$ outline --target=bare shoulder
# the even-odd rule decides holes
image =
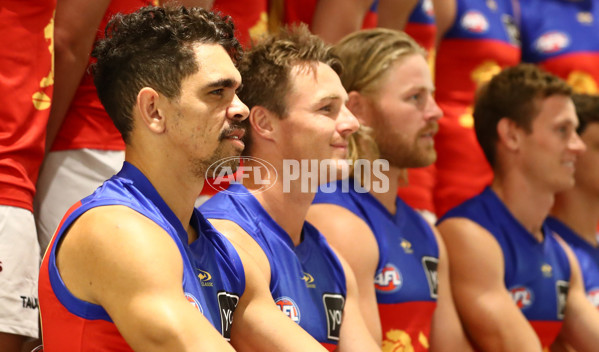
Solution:
[[[466,218],[449,218],[440,223],[437,228],[440,233],[449,258],[452,287],[458,281],[467,285],[499,287],[503,285],[504,266],[502,249],[493,235],[486,229],[477,223]]]
[[[309,209],[306,220],[315,226],[330,241],[336,242],[334,237],[339,236],[343,236],[343,240],[347,241],[347,237],[354,239],[374,240],[374,235],[368,224],[354,213],[347,209],[338,205],[330,204],[312,204]]]
[[[363,220],[349,210],[340,206],[332,204],[313,204],[310,208],[307,215],[307,221],[313,225],[324,235],[327,240],[349,263],[352,268],[358,272],[365,269],[369,272],[373,270],[372,266],[378,263],[379,255],[379,251],[375,236],[368,224]]]
[[[243,228],[233,221],[224,219],[208,219],[211,224],[232,243],[239,253],[245,268],[248,265],[256,265],[264,275],[268,282],[270,282],[270,264],[266,255],[260,246]],[[250,257],[251,261],[246,260]]]
[[[130,287],[130,283],[144,281],[144,285],[150,285],[157,282],[156,274],[163,272],[177,273],[183,270],[181,255],[174,241],[166,231],[153,221],[133,209],[120,205],[96,207],[84,213],[73,223],[64,236],[57,253],[57,264],[61,275],[67,287],[75,296],[92,303],[101,304],[104,297],[119,293],[115,292],[117,287]]]

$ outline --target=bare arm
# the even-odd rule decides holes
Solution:
[[[341,253],[353,271],[356,279],[359,298],[359,304],[362,315],[371,335],[380,346],[382,342],[382,331],[375,292],[374,279],[379,258],[379,250],[374,235],[366,223],[348,210],[334,204],[315,204],[310,207],[307,216],[307,221],[314,225],[326,238],[333,248]]]
[[[89,210],[74,223],[59,248],[57,262],[60,273],[68,289],[79,299],[103,306],[127,342],[135,351],[233,351],[233,349],[203,315],[186,300],[182,287],[183,261],[175,243],[167,233],[151,220],[124,206],[105,206]]]
[[[336,43],[345,36],[361,28],[364,18],[369,9],[372,4],[373,0],[319,0],[316,6],[311,25],[311,31],[329,43]]]
[[[378,7],[378,27],[388,28],[403,31],[411,14],[418,2],[418,0],[380,0]]]
[[[443,351],[463,351],[461,352],[473,351],[465,334],[454,303],[449,280],[449,264],[444,243],[437,230],[433,228],[438,245],[439,251],[439,259],[437,271],[438,279],[438,284],[437,307],[433,316],[431,325],[430,352]]]
[[[437,46],[441,40],[454,23],[456,21],[456,17],[457,7],[456,0],[433,0],[433,4],[435,13],[435,17],[437,29]]]
[[[354,275],[349,265],[342,256],[338,255],[338,258],[342,265],[345,273],[346,281],[346,297],[338,346],[336,352],[347,352],[380,351],[381,348],[369,333],[361,313],[359,303],[358,289]]]
[[[241,228],[231,221],[210,219],[215,228],[226,236],[238,251],[244,267],[246,287],[233,316],[233,323],[231,333],[231,343],[237,351],[254,351],[258,352],[279,351],[301,352],[306,351],[325,351],[324,347],[297,324],[290,319],[276,306],[269,290],[270,272],[269,263],[264,253],[257,243]]]
[[[513,301],[504,285],[504,263],[501,249],[496,241],[488,231],[472,221],[462,218],[447,219],[438,226],[447,249],[450,267],[450,281],[456,307],[466,330],[473,343],[481,350],[488,351],[541,351],[541,344],[534,330]]]
[[[56,8],[54,32],[55,53],[55,81],[51,107],[47,129],[46,142],[46,152],[48,152],[53,143],[67,112],[73,98],[87,67],[92,46],[102,19],[111,0],[86,1],[82,0],[58,0]]]
[[[570,284],[567,299],[564,319],[562,328],[556,344],[558,345],[564,342],[573,347],[575,351],[584,352],[596,351],[599,344],[599,312],[586,297],[583,281],[578,262],[574,254],[569,247],[563,240],[559,239],[567,254],[569,259],[571,270]]]

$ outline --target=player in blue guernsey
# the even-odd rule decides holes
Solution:
[[[347,156],[348,137],[358,129],[358,122],[345,106],[347,96],[338,75],[342,65],[329,46],[303,26],[292,29],[286,29],[256,44],[246,55],[239,65],[244,84],[239,94],[250,106],[249,137],[246,141],[243,170],[254,171],[242,177],[243,185],[235,183],[200,206],[200,211],[242,252],[249,252],[268,281],[273,306],[277,306],[328,350],[345,351],[375,351],[379,348],[369,334],[358,306],[358,294],[353,273],[317,230],[305,221],[305,216],[312,201],[319,181],[319,163],[323,160],[344,163]],[[305,165],[312,164],[311,171],[301,166],[299,160],[308,161]],[[249,258],[243,265],[251,265]]]
[[[576,159],[575,172],[575,186],[571,189],[558,193],[550,216],[547,220],[548,226],[568,243],[576,255],[580,265],[585,287],[586,295],[596,308],[599,308],[599,248],[597,226],[599,219],[599,170],[599,96],[579,94],[572,96],[580,123],[577,131],[588,148]]]
[[[495,174],[493,183],[480,194],[451,210],[440,220],[439,229],[446,243],[449,255],[451,284],[457,309],[471,339],[479,349],[487,351],[541,351],[566,341],[578,351],[594,351],[599,343],[599,314],[586,299],[579,265],[570,248],[550,230],[544,222],[554,201],[554,194],[574,186],[574,162],[586,147],[576,132],[578,121],[571,97],[571,88],[563,80],[530,64],[521,64],[504,70],[494,77],[479,92],[474,108],[475,130],[480,144]]]
[[[273,306],[269,290],[261,288],[262,273],[243,266],[241,254],[194,209],[194,203],[203,186],[206,169],[215,160],[239,154],[245,145],[240,140],[244,133],[242,123],[250,112],[235,94],[242,81],[233,61],[239,57],[240,45],[233,35],[234,28],[230,20],[202,9],[168,5],[164,7],[146,7],[132,14],[115,16],[108,27],[107,36],[95,46],[95,82],[101,100],[126,142],[125,162],[121,171],[90,196],[77,203],[64,218],[42,263],[39,286],[44,351],[234,351],[227,339],[238,349],[303,351],[312,338]],[[271,324],[275,324],[284,337],[273,334]]]
[[[384,352],[402,348],[418,351],[441,350],[467,351],[469,347],[458,319],[449,289],[447,263],[443,244],[433,228],[415,211],[397,197],[396,190],[404,168],[427,166],[435,160],[433,137],[441,113],[432,96],[434,88],[423,49],[404,33],[386,29],[375,29],[351,34],[334,47],[346,68],[342,75],[342,81],[349,93],[348,107],[364,125],[370,127],[371,133],[361,130],[356,136],[358,158],[371,160],[377,157],[376,149],[380,150],[380,157],[388,161],[388,169],[382,172],[383,178],[378,178],[373,166],[370,177],[372,184],[364,184],[359,179],[339,180],[330,192],[320,189],[307,217],[347,259],[356,275],[361,299],[361,308],[372,334],[382,345]],[[386,181],[385,189],[377,189],[373,183]],[[377,146],[370,147],[368,139]]]

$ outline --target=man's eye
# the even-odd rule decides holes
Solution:
[[[210,92],[210,94],[215,95],[222,95],[224,91],[224,89],[220,88],[222,89],[217,89]]]
[[[329,112],[332,111],[332,106],[330,105],[326,105],[322,107],[318,110]]]

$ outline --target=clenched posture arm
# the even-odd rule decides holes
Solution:
[[[456,307],[467,333],[473,342],[482,351],[541,351],[541,344],[534,330],[522,313],[514,303],[504,284],[504,260],[500,246],[488,231],[470,220],[462,218],[452,218],[442,222],[438,228],[447,247],[450,264],[450,281]]]
[[[104,206],[89,210],[76,220],[63,239],[57,254],[57,264],[64,283],[73,295],[82,300],[102,306],[110,316],[127,343],[136,351],[234,351],[220,334],[196,308],[187,301],[182,288],[183,260],[175,242],[164,230],[151,220],[129,208],[122,206]]]

